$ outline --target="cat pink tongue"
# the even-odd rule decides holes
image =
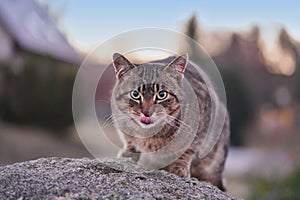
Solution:
[[[153,123],[153,119],[150,117],[141,117],[140,122],[146,124],[148,124]]]

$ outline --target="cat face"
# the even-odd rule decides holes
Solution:
[[[126,124],[126,126],[136,127],[146,129],[168,123],[172,119],[177,118],[180,113],[180,99],[182,95],[182,83],[183,75],[187,62],[186,55],[180,56],[171,62],[169,63],[148,63],[136,65],[127,60],[125,57],[119,54],[113,54],[114,62],[113,62],[116,72],[117,82],[113,92],[113,96],[118,112],[113,113],[116,121],[120,124]]]

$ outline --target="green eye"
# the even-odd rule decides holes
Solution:
[[[139,92],[135,90],[131,91],[130,95],[132,99],[138,100],[138,98],[139,100],[141,96]]]
[[[168,94],[166,91],[162,90],[163,91],[159,91],[156,96],[158,100],[162,100],[166,98]]]

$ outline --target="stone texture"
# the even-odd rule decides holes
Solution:
[[[180,178],[174,175],[161,170],[151,171],[147,171],[141,168],[129,159],[106,160],[90,159],[48,158],[41,158],[41,159],[0,167],[0,199],[199,199],[228,200],[232,198],[215,187],[205,182],[200,182],[195,179],[188,179]]]

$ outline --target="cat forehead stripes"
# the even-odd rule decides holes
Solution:
[[[152,80],[159,75],[158,73],[162,71],[156,68],[160,68],[164,70],[173,69],[183,75],[184,72],[188,62],[188,55],[184,54],[175,58],[174,60],[169,63],[163,63],[165,64],[157,63],[153,63],[135,64],[131,62],[124,56],[116,52],[113,56],[113,65],[115,69],[117,79],[119,79],[126,73],[132,69],[139,68],[143,68],[143,69],[139,74],[140,78],[143,79],[148,80]],[[155,69],[157,70],[153,70],[153,68]]]

